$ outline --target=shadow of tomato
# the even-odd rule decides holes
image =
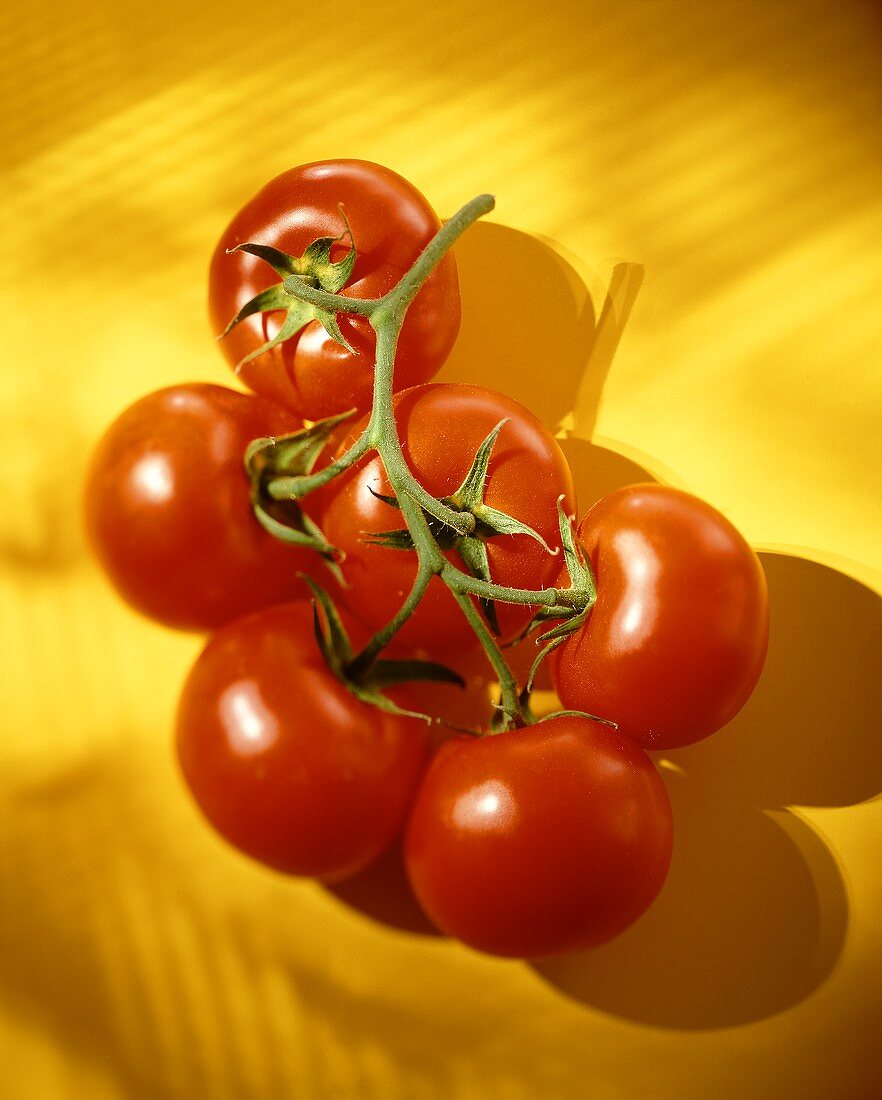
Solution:
[[[337,899],[364,916],[395,930],[430,936],[442,935],[425,914],[413,894],[405,870],[401,845],[397,844],[379,859],[359,874],[342,882],[324,887]]]
[[[672,873],[657,902],[631,929],[601,949],[535,964],[536,972],[567,996],[620,1017],[672,1028],[718,1028],[760,1019],[801,1001],[824,981],[841,953],[848,921],[848,899],[842,873],[823,836],[790,806],[847,806],[882,790],[882,756],[876,731],[882,698],[870,666],[882,643],[879,597],[839,572],[796,556],[765,553],[763,560],[770,586],[772,633],[767,666],[752,700],[728,727],[709,739],[660,760],[674,809],[676,834]],[[605,295],[593,295],[578,272],[555,247],[504,226],[480,223],[456,247],[463,292],[463,327],[459,341],[438,379],[467,381],[506,392],[536,412],[550,428],[562,427],[559,440],[574,473],[580,514],[611,490],[640,481],[676,479],[651,456],[590,442],[602,389],[641,285],[644,269],[633,263],[614,267]],[[344,884],[347,903],[393,927],[424,931],[396,852],[382,865],[364,872],[364,881]],[[535,651],[528,644],[511,655],[520,672],[528,668]],[[568,414],[578,405],[580,421]]]
[[[846,806],[873,797],[882,789],[882,747],[878,735],[878,716],[882,709],[882,683],[872,668],[882,647],[882,602],[874,592],[829,567],[784,554],[762,554],[769,585],[772,628],[767,663],[754,696],[732,723],[713,737],[687,748],[664,754],[660,760],[674,810],[675,842],[672,871],[659,899],[637,923],[616,940],[592,952],[546,961],[535,968],[546,980],[575,1000],[626,1018],[667,1027],[699,1029],[732,1026],[766,1017],[801,1001],[829,976],[843,948],[848,921],[848,896],[842,872],[821,834],[789,806]]]

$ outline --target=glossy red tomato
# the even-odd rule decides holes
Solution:
[[[561,716],[527,728],[476,739],[460,738],[441,747],[426,774],[410,816],[405,842],[406,865],[411,884],[422,907],[440,929],[479,950],[497,955],[533,958],[595,946],[625,929],[649,906],[663,885],[672,855],[672,821],[669,801],[659,774],[643,750],[621,734],[584,718]]]
[[[379,165],[359,160],[333,160],[304,165],[277,176],[241,209],[223,234],[214,253],[209,274],[210,321],[218,334],[253,296],[282,280],[265,261],[243,252],[227,255],[227,249],[246,242],[269,245],[298,258],[316,238],[339,236],[346,228],[338,206],[342,204],[356,244],[357,256],[352,277],[341,293],[354,298],[377,298],[391,289],[411,266],[440,227],[440,221],[423,196],[401,176]],[[375,338],[368,322],[361,318],[340,316],[341,329],[355,352],[334,341],[315,320],[301,333],[244,365],[239,375],[251,389],[289,405],[306,418],[317,419],[353,408],[367,408],[371,400]],[[454,258],[449,253],[434,271],[408,310],[398,344],[395,378],[397,389],[431,379],[449,354],[460,325],[460,299]],[[275,311],[245,319],[222,340],[220,347],[232,366],[277,334],[285,314]],[[341,259],[349,246],[348,239],[334,246],[333,260]]]
[[[206,384],[183,384],[149,394],[127,409],[109,428],[93,456],[85,487],[85,522],[96,556],[123,598],[137,610],[165,624],[184,629],[207,630],[243,613],[305,593],[298,571],[316,571],[322,567],[313,551],[291,547],[266,534],[252,514],[248,480],[243,467],[243,452],[252,438],[298,430],[303,425],[292,412],[265,399]]]
[[[181,696],[177,724],[177,746],[183,774],[201,810],[216,830],[237,848],[265,864],[288,873],[332,880],[356,873],[380,855],[398,835],[428,754],[428,726],[420,720],[390,714],[358,700],[327,668],[314,639],[311,605],[302,602],[266,609],[226,625],[212,637],[190,673]]]
[[[488,469],[484,502],[533,527],[552,548],[560,544],[557,498],[564,495],[566,508],[574,509],[574,491],[569,468],[557,442],[536,417],[512,399],[494,391],[463,384],[427,384],[395,395],[395,416],[406,460],[418,481],[438,499],[452,493],[460,486],[482,441],[501,419],[509,418],[497,438]],[[364,537],[405,526],[400,511],[373,495],[392,493],[381,462],[374,454],[334,482],[321,522],[329,542],[344,551],[343,572],[350,587],[339,595],[348,608],[374,630],[382,626],[395,614],[410,590],[416,574],[416,553],[367,544]],[[474,643],[474,634],[443,582],[433,577],[427,595],[400,633],[401,644],[429,647],[437,654]],[[556,581],[562,561],[527,535],[495,535],[486,541],[491,580],[510,587],[539,588]],[[530,608],[496,603],[503,638],[514,636],[532,615]],[[342,452],[365,426],[362,421],[339,446]],[[462,562],[453,550],[448,556],[462,567]]]
[[[564,705],[616,721],[620,730],[650,749],[672,748],[695,742],[721,728],[738,712],[752,692],[764,663],[768,637],[768,601],[764,573],[755,553],[729,521],[709,505],[688,493],[652,483],[621,488],[600,500],[584,517],[578,532],[595,570],[598,597],[587,624],[551,656],[554,683]]]

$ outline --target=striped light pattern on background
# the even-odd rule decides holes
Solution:
[[[882,8],[871,2],[649,0],[420,6],[267,3],[252,11],[231,3],[26,5],[15,0],[0,12],[2,323],[0,510],[0,716],[0,1096],[36,1098],[438,1098],[875,1096],[882,1071],[879,1049],[882,876],[877,859],[882,762],[878,732],[882,516],[879,487],[882,320]],[[617,484],[651,475],[707,497],[766,552],[775,627],[769,666],[755,701],[720,738],[663,761],[679,827],[674,871],[658,905],[634,930],[594,955],[536,966],[487,960],[454,945],[384,929],[308,883],[288,882],[233,854],[203,828],[177,777],[169,746],[177,689],[200,643],[144,623],[119,605],[87,558],[77,498],[89,451],[108,420],[142,393],[182,379],[231,382],[203,317],[207,257],[228,217],[269,177],[294,164],[338,155],[379,160],[415,182],[443,215],[483,190],[497,194],[497,210],[460,245],[464,332],[442,376],[485,383],[521,398],[561,432],[585,503]]]

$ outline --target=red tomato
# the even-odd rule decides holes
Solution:
[[[662,780],[647,755],[625,736],[582,717],[560,716],[526,728],[476,739],[459,738],[442,746],[427,771],[410,816],[405,842],[406,867],[416,897],[439,929],[486,953],[533,958],[595,946],[622,931],[648,907],[660,890],[670,865],[673,820]]]
[[[115,421],[98,445],[86,480],[85,503],[86,525],[96,555],[122,597],[137,610],[165,624],[184,629],[207,630],[246,612],[304,594],[298,571],[315,571],[321,567],[314,551],[287,546],[265,533],[252,514],[248,479],[243,467],[243,452],[252,438],[298,430],[303,425],[292,412],[265,399],[206,384],[184,384],[161,390],[139,400]]]
[[[500,420],[508,418],[495,443],[488,470],[484,503],[532,526],[552,548],[560,544],[557,498],[564,495],[566,509],[574,508],[574,490],[568,466],[556,440],[537,418],[515,401],[494,391],[463,384],[427,384],[395,395],[396,420],[406,460],[417,480],[438,499],[454,492],[462,482],[481,443]],[[366,544],[362,537],[405,526],[400,511],[373,495],[392,493],[381,462],[375,454],[340,477],[329,492],[320,524],[331,544],[346,552],[342,570],[350,587],[340,593],[340,600],[372,629],[379,629],[394,615],[408,594],[416,574],[416,553]],[[421,604],[399,633],[401,644],[428,648],[439,654],[475,643],[474,634],[444,583],[434,577]],[[562,561],[527,535],[495,535],[486,542],[491,579],[508,587],[540,588],[556,581]],[[513,637],[533,613],[528,607],[496,603],[503,638]],[[364,427],[365,421],[355,426],[340,446],[341,453]],[[450,552],[451,560],[463,567],[455,552]]]
[[[184,777],[205,817],[231,844],[258,860],[283,872],[332,880],[356,873],[380,855],[398,835],[427,756],[429,734],[426,722],[390,714],[358,700],[328,669],[314,641],[312,608],[304,602],[265,609],[226,625],[210,639],[185,683],[178,711],[177,746]]]
[[[345,228],[338,204],[342,204],[356,244],[357,257],[352,277],[341,294],[360,299],[378,297],[390,290],[411,266],[440,227],[439,219],[420,193],[395,172],[364,160],[338,160],[307,164],[277,176],[243,207],[223,234],[212,258],[209,276],[209,308],[213,329],[219,334],[247,301],[281,279],[265,261],[243,252],[226,255],[226,250],[244,242],[268,245],[299,258],[316,238],[339,236]],[[240,377],[251,389],[285,403],[308,419],[317,419],[354,408],[367,408],[371,401],[375,339],[366,319],[340,316],[341,329],[355,353],[333,340],[315,320],[303,332],[241,367]],[[433,272],[408,310],[398,344],[395,381],[398,389],[430,379],[447,359],[460,325],[460,298],[454,258],[449,253]],[[232,366],[277,334],[285,314],[278,311],[246,318],[221,341],[221,348]],[[349,246],[348,239],[334,246],[333,260],[342,258]]]
[[[739,711],[754,689],[764,663],[768,637],[768,604],[765,578],[757,556],[731,523],[705,502],[680,490],[650,483],[621,488],[600,500],[585,516],[578,532],[595,571],[598,597],[586,625],[551,656],[554,683],[564,705],[614,720],[621,731],[649,749],[674,748],[694,742],[721,728]]]
[[[453,723],[459,730],[484,728],[489,719],[495,694],[487,680],[488,666],[482,650],[473,649],[446,659],[446,663],[462,676],[466,686],[430,682],[408,683],[386,691],[400,706],[436,717],[441,723],[432,727],[430,733],[430,751],[457,735],[448,723]],[[439,936],[439,932],[419,906],[406,875],[402,845],[400,836],[390,849],[360,872],[340,882],[327,885],[330,892],[340,901],[377,922],[396,929],[417,934]],[[347,620],[346,625],[354,645],[366,643],[367,637],[359,633],[357,624]],[[411,655],[394,641],[383,656],[403,658]]]

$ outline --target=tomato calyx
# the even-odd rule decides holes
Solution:
[[[334,576],[342,580],[339,564],[339,552],[329,544],[319,526],[302,508],[298,500],[290,495],[280,496],[272,491],[283,479],[309,474],[338,426],[355,414],[353,410],[327,419],[292,433],[255,439],[246,448],[243,459],[251,487],[252,509],[258,521],[271,535],[289,544],[310,548],[318,553]]]
[[[553,639],[567,636],[582,626],[593,608],[597,592],[594,574],[587,556],[576,536],[574,528],[574,518],[565,512],[562,498],[557,501],[559,529],[566,573],[570,582],[569,588],[560,591],[561,602],[545,605],[538,610],[517,640],[521,640],[543,621],[559,621],[558,627],[539,637]]]
[[[547,604],[539,608],[525,628],[508,646],[515,645],[522,641],[544,622],[556,621],[557,625],[537,636],[535,640],[539,651],[530,668],[520,700],[522,710],[528,707],[536,676],[543,661],[586,623],[596,601],[596,583],[589,560],[575,534],[572,517],[567,516],[559,499],[558,504],[559,526],[565,566],[570,582],[568,593],[579,598],[569,605]],[[564,713],[584,716],[616,727],[615,722],[580,711],[567,711]]]
[[[534,528],[513,516],[486,504],[485,495],[489,466],[496,440],[509,418],[503,418],[491,430],[477,449],[469,469],[459,487],[450,495],[440,498],[440,504],[455,512],[469,514],[475,518],[471,533],[462,534],[423,509],[426,522],[440,550],[456,550],[470,576],[491,583],[487,544],[489,539],[502,535],[524,535],[539,543],[550,555],[558,554]],[[380,532],[364,541],[369,544],[387,548],[413,551],[416,547],[413,536],[408,528]],[[495,601],[479,597],[478,601],[487,622],[497,637],[501,633]],[[369,491],[383,502],[400,509],[398,497],[376,493],[369,485]]]
[[[319,322],[331,338],[353,354],[354,350],[342,332],[334,312],[303,300],[292,293],[293,284],[299,283],[332,294],[338,294],[348,283],[352,276],[357,256],[356,244],[341,204],[339,209],[345,227],[338,237],[323,236],[313,241],[299,258],[292,256],[274,247],[254,242],[245,242],[226,250],[228,254],[243,252],[253,255],[270,265],[283,281],[262,291],[247,302],[236,314],[216,339],[221,340],[243,320],[258,313],[284,311],[286,316],[276,335],[241,359],[235,369],[237,373],[247,363],[300,333],[306,325],[314,321]],[[351,246],[341,260],[331,261],[333,247],[348,236]]]
[[[358,699],[393,714],[416,718],[431,724],[437,720],[426,714],[401,707],[384,693],[384,689],[400,684],[416,681],[448,683],[464,688],[465,682],[457,672],[439,663],[417,659],[363,659],[363,653],[355,654],[345,627],[329,593],[312,579],[304,575],[303,579],[313,593],[314,628],[317,644],[330,671]]]

